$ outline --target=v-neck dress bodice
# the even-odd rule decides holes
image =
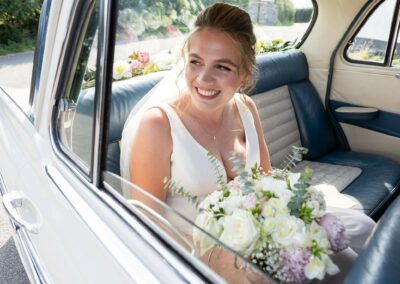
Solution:
[[[167,114],[171,129],[171,135],[173,147],[171,157],[171,180],[179,187],[183,187],[185,191],[193,195],[197,196],[201,199],[216,190],[218,185],[218,176],[214,166],[219,167],[218,172],[222,174],[225,180],[228,178],[223,164],[220,162],[214,165],[209,161],[208,155],[208,151],[198,142],[194,138],[187,129],[174,109],[169,104],[164,104],[159,106]],[[246,169],[250,170],[255,163],[260,164],[260,153],[258,139],[253,117],[251,111],[241,99],[239,94],[235,94],[234,98],[239,111],[245,134],[246,140]],[[196,208],[185,198],[180,196],[174,195],[168,192],[166,203],[193,221],[196,216]]]

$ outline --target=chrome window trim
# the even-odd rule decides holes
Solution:
[[[107,58],[113,54],[113,50],[109,50],[110,40],[111,19],[112,1],[110,0],[102,0],[99,4],[98,48],[96,67],[96,78],[94,118],[94,133],[92,143],[93,143],[93,147],[90,176],[92,177],[92,181],[95,186],[100,186],[101,182],[101,162],[103,151],[108,146],[103,142],[107,140],[103,137],[106,126],[108,123],[104,124],[105,102],[105,95],[107,91],[107,71],[111,65],[112,69],[112,62]],[[115,0],[113,5],[116,5]]]
[[[400,0],[396,1],[395,9],[393,17],[392,25],[389,38],[387,55],[385,59],[385,63],[386,61],[388,67],[393,67],[392,63],[396,49],[398,36],[399,36],[400,28]]]
[[[350,29],[354,26],[356,21],[362,14],[361,12],[366,9],[369,4],[373,4],[375,5],[368,13],[357,28],[352,34],[350,38],[343,49],[342,55],[345,60],[350,63],[371,66],[386,67],[390,68],[394,66],[391,65],[396,47],[396,40],[399,32],[400,24],[400,0],[397,0],[394,6],[393,17],[391,24],[391,29],[388,36],[388,41],[383,62],[378,62],[363,60],[359,60],[350,58],[347,54],[348,50],[349,49],[354,38],[360,31],[365,25],[369,19],[374,13],[386,0],[382,0],[376,3],[373,3],[373,0],[369,0],[362,9],[357,15],[347,30],[345,35],[349,33]],[[338,47],[344,41],[344,37],[340,41]]]
[[[91,180],[89,167],[71,155],[71,151],[65,147],[60,143],[57,124],[59,107],[59,102],[73,80],[73,76],[69,76],[71,75],[74,60],[67,60],[69,59],[78,57],[80,53],[76,52],[79,47],[79,40],[82,35],[82,29],[89,18],[84,16],[91,8],[93,3],[98,0],[91,0],[89,1],[81,0],[74,2],[74,10],[69,19],[70,25],[67,35],[65,37],[66,44],[65,44],[61,53],[61,59],[60,66],[57,70],[56,79],[54,82],[54,96],[55,104],[54,102],[50,123],[50,129],[49,133],[52,147],[54,151],[59,157],[64,156],[69,161],[68,166],[73,165],[74,168],[78,168],[81,174],[85,175],[87,180]],[[65,74],[68,74],[67,79],[65,79]]]
[[[34,54],[33,67],[31,81],[30,93],[29,100],[29,105],[32,105],[35,97],[39,89],[40,80],[41,76],[42,64],[44,55],[46,36],[47,38],[47,31],[49,16],[52,0],[44,0],[41,10],[40,15],[40,20],[38,28],[36,46]]]
[[[12,227],[16,233],[15,235],[18,241],[16,244],[19,248],[19,251],[24,255],[18,255],[24,260],[23,263],[29,267],[24,267],[31,281],[34,281],[34,283],[49,283],[47,274],[45,269],[42,264],[29,236],[24,229],[20,227],[10,218],[9,219]],[[0,173],[0,194],[3,195],[9,192],[6,187],[1,171]]]

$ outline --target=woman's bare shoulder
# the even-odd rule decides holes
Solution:
[[[169,137],[170,135],[170,126],[168,117],[164,110],[158,107],[154,107],[149,109],[144,113],[139,126],[139,132],[143,134],[145,133],[150,136],[154,138]]]

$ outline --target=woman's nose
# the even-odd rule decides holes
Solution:
[[[214,82],[215,78],[214,77],[213,71],[208,68],[204,68],[199,74],[197,79],[203,83],[210,83]]]

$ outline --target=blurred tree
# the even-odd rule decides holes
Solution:
[[[273,2],[277,5],[278,11],[278,19],[280,23],[280,25],[284,25],[288,26],[293,24],[294,22],[295,9],[293,4],[291,0],[276,0]]]

